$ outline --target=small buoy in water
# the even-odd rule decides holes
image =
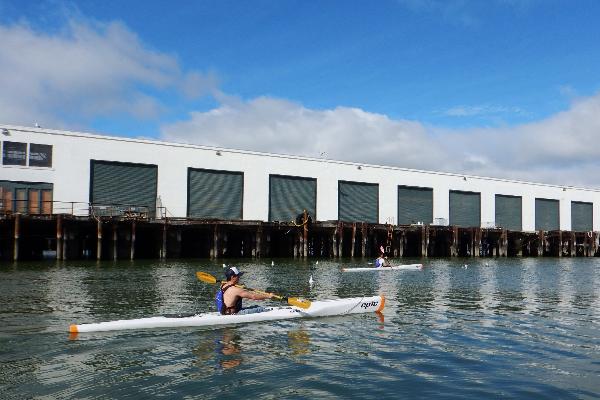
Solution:
[[[311,273],[309,280],[309,285],[312,286],[313,284],[314,283],[312,274]]]
[[[486,262],[485,265],[487,268],[489,265],[489,263]]]
[[[468,265],[466,264],[462,267],[465,269],[467,269]]]
[[[274,266],[275,265],[273,260],[271,263],[271,266]]]
[[[317,262],[314,264],[318,265],[319,263],[319,261],[315,261]]]

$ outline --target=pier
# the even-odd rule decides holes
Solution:
[[[312,221],[307,217],[302,221],[281,222],[214,220],[184,218],[150,217],[144,212],[121,212],[116,215],[76,215],[69,213],[36,215],[20,214],[5,214],[0,217],[0,260],[77,259],[120,260],[126,259],[231,258],[291,257],[304,258],[377,257],[381,245],[391,258],[409,257],[590,257],[599,255],[598,232],[547,231],[529,232],[512,231],[500,228],[466,228],[438,225],[399,225],[356,223],[337,221]]]

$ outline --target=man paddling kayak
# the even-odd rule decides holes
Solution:
[[[245,273],[240,271],[235,267],[229,267],[225,270],[225,274],[227,281],[221,284],[215,298],[218,311],[222,314],[247,314],[259,312],[265,310],[261,307],[256,306],[243,309],[242,306],[242,299],[245,298],[255,300],[264,300],[272,298],[274,294],[268,293],[258,293],[249,291],[237,286],[241,276]]]
[[[380,248],[380,255],[375,261],[375,268],[388,267],[392,266],[389,262],[389,261],[385,255],[384,249],[382,245]]]

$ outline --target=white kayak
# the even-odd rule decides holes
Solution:
[[[178,327],[197,327],[214,326],[288,319],[333,316],[380,311],[384,309],[385,300],[384,296],[373,296],[317,301],[313,301],[308,309],[303,309],[294,306],[276,307],[264,307],[265,311],[248,314],[221,315],[217,312],[206,313],[189,316],[159,316],[146,318],[95,323],[71,325],[69,331],[73,333],[109,331],[133,329],[144,329]]]
[[[380,271],[403,270],[412,270],[414,271],[423,269],[423,264],[407,264],[405,265],[399,265],[387,267],[375,267],[353,268],[342,268],[342,272],[352,272],[373,271]]]

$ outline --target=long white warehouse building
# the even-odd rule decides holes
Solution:
[[[498,227],[521,231],[555,230],[578,231],[600,231],[600,190],[375,165],[175,143],[18,126],[0,125],[2,153],[0,172],[0,208],[6,211],[36,214],[64,212],[60,204],[79,204],[73,207],[75,213],[86,214],[90,209],[79,205],[91,204],[98,210],[114,205],[147,207],[151,215],[162,216],[162,212],[154,214],[157,207],[171,217],[206,218],[267,221],[288,220],[306,209],[316,221],[336,220],[375,223],[406,224],[417,223],[461,226]]]

